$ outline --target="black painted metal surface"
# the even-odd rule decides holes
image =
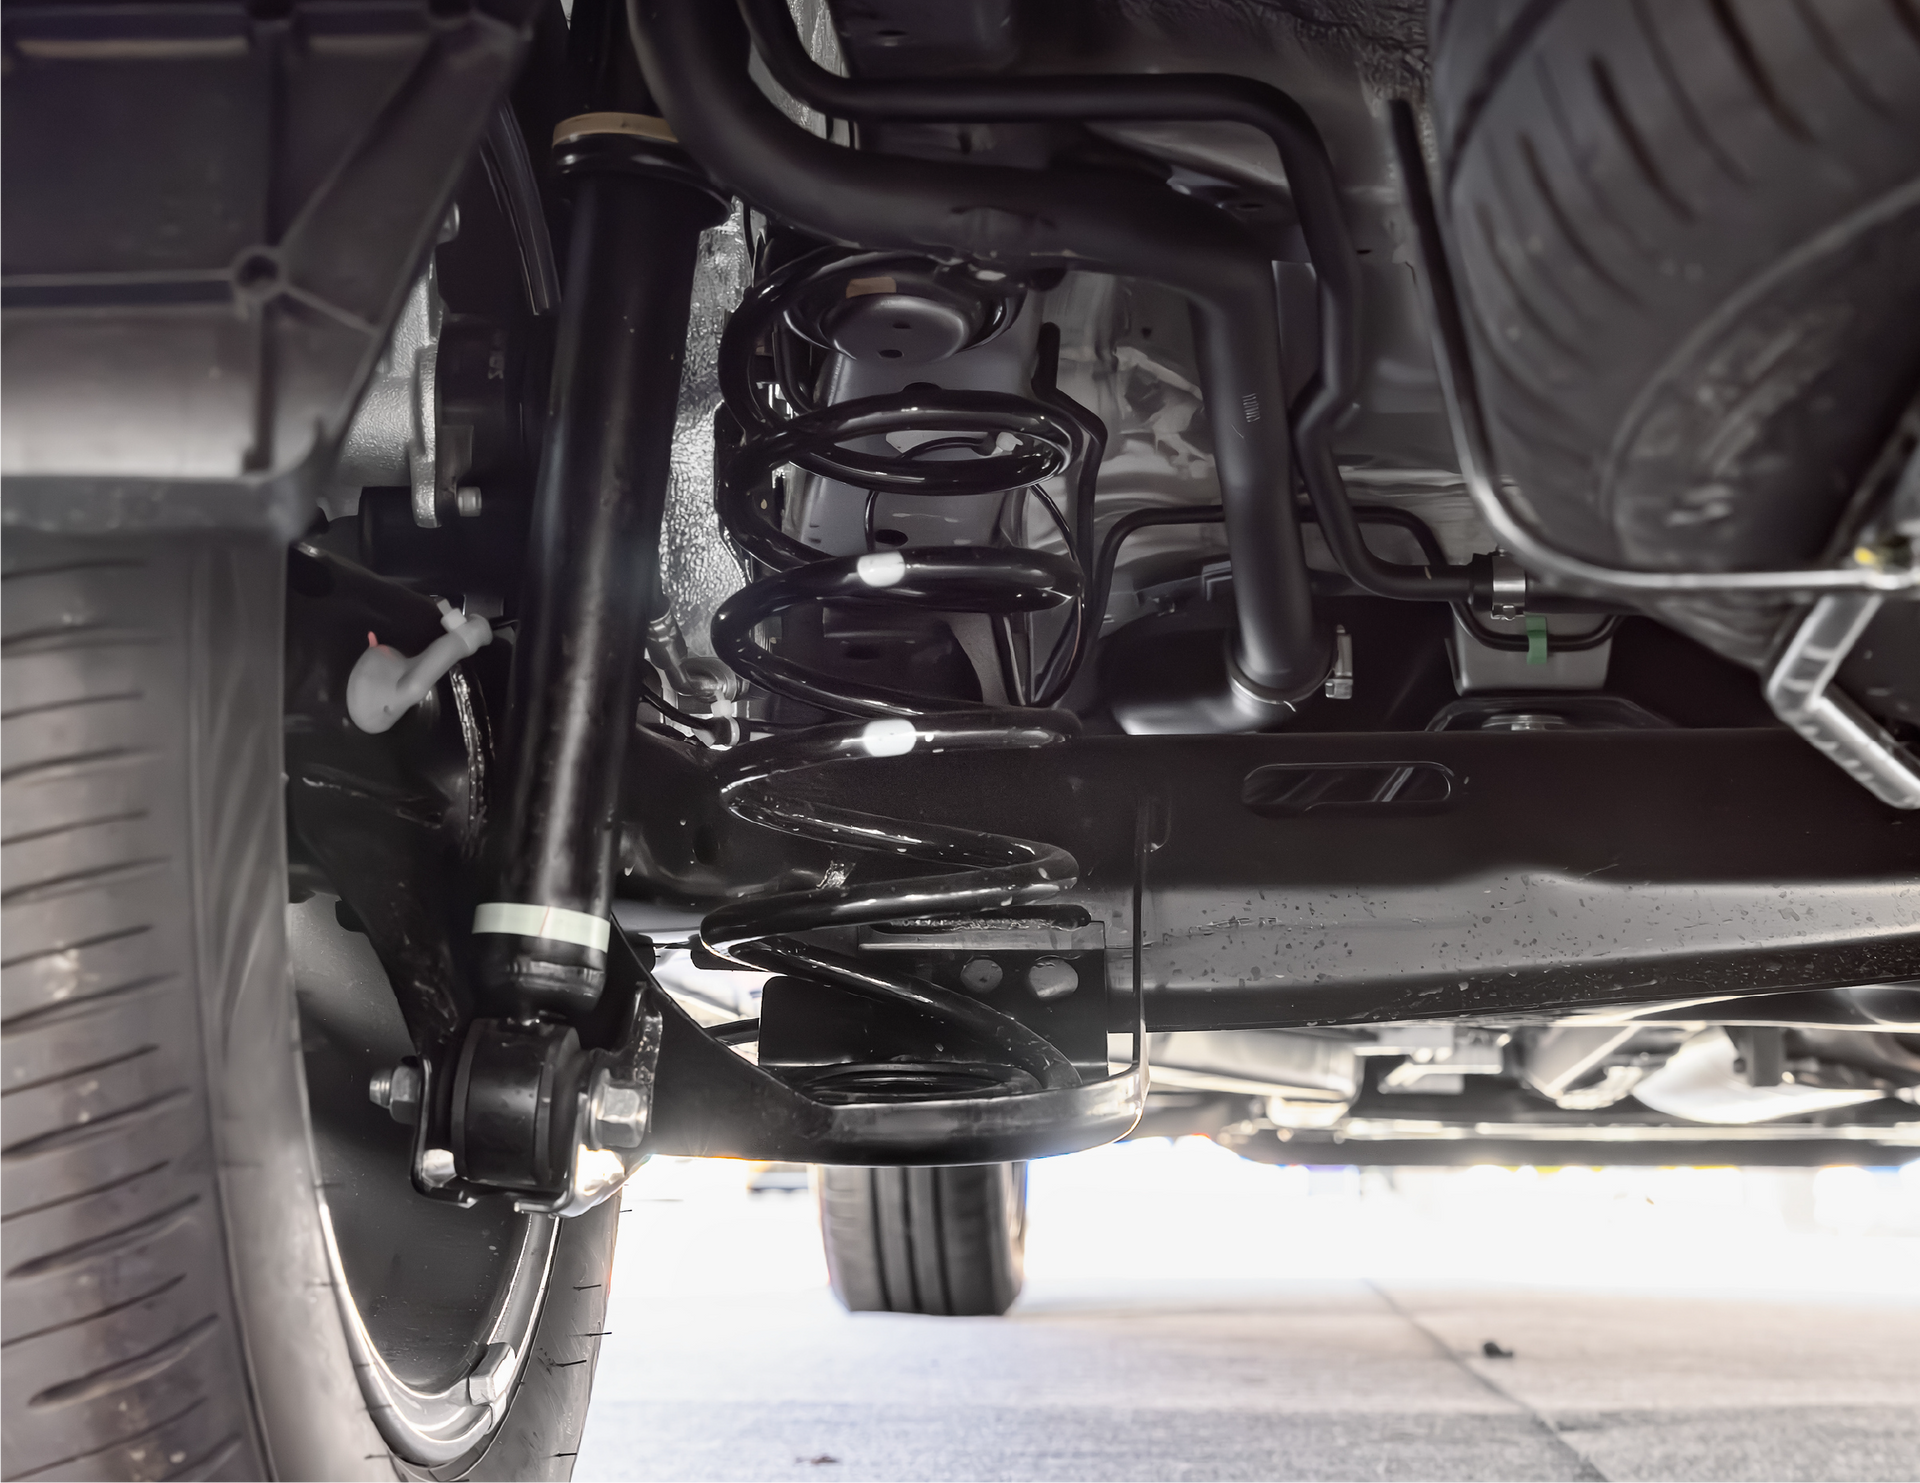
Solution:
[[[367,935],[391,982],[415,1048],[427,1056],[456,1039],[473,1007],[467,927],[473,910],[471,871],[497,770],[488,700],[504,691],[505,657],[499,645],[488,646],[459,665],[391,730],[374,736],[359,730],[345,714],[347,676],[373,631],[382,642],[416,653],[443,633],[434,603],[348,561],[301,542],[289,554],[285,672],[285,758],[291,882],[298,900],[317,890],[339,895],[350,927]]]
[[[634,675],[656,562],[698,235],[720,215],[715,197],[691,181],[649,166],[660,145],[622,140],[613,151],[581,161],[546,441],[536,494],[524,629],[515,647],[509,793],[490,848],[497,872],[492,900],[566,909],[604,918],[610,908],[618,791],[635,706]],[[549,939],[490,933],[480,944],[483,985],[504,1010],[548,1009],[577,1014],[590,1009],[605,982],[605,953],[592,947]]]
[[[962,753],[872,759],[842,772],[821,768],[803,790],[810,802],[1041,838],[1070,850],[1080,866],[1077,884],[1059,897],[1125,929],[1135,804],[1152,798],[1158,847],[1147,860],[1144,973],[1150,1029],[1219,1028],[1504,1014],[1920,979],[1920,824],[1877,802],[1785,730],[1636,732],[1343,734],[1087,739],[1007,757]],[[1242,801],[1250,774],[1274,766],[1331,774],[1325,802],[1271,818]],[[1420,783],[1392,802],[1357,801],[1341,772],[1358,765],[1374,787],[1400,770],[1413,765]]]

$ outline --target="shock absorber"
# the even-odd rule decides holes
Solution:
[[[635,655],[642,644],[666,487],[697,239],[726,209],[689,160],[664,138],[664,125],[641,114],[595,113],[561,124],[558,166],[575,184],[573,235],[528,566],[526,620],[513,665],[512,789],[491,845],[498,869],[492,896],[476,912],[483,991],[499,1011],[577,1016],[592,1010],[604,984],[617,790],[634,708]]]
[[[427,1061],[413,1161],[416,1187],[447,1199],[510,1191],[524,1210],[572,1214],[605,1197],[638,1163],[657,1028],[629,945],[612,941],[610,915],[619,783],[634,722],[636,671],[656,563],[699,232],[722,219],[730,203],[675,143],[633,70],[622,10],[605,5],[582,7],[574,38],[595,70],[583,100],[600,107],[562,121],[555,133],[556,168],[572,189],[571,238],[524,591],[524,613],[513,659],[509,739],[510,787],[490,831],[488,866],[472,921],[476,1012],[457,1045]]]
[[[706,917],[701,935],[708,948],[747,966],[781,972],[910,1009],[974,1048],[972,1059],[830,1068],[807,1085],[810,1095],[886,1101],[1047,1090],[1078,1085],[1076,1069],[1055,1047],[1008,1015],[920,978],[796,939],[803,931],[919,918],[967,916],[1042,902],[1072,886],[1079,867],[1064,849],[966,827],[926,824],[799,800],[780,785],[797,772],[910,752],[1017,749],[1058,744],[1078,733],[1071,713],[1046,709],[1063,691],[1088,622],[1081,562],[1034,549],[954,546],[826,554],[781,529],[770,475],[788,464],[868,493],[955,497],[1014,493],[1080,465],[1084,529],[1073,532],[1070,551],[1090,540],[1092,473],[1105,438],[1098,421],[1056,392],[1050,399],[915,385],[906,391],[817,406],[784,336],[802,334],[832,348],[844,338],[897,335],[908,343],[933,319],[953,350],[992,332],[1019,304],[920,258],[829,249],[792,261],[755,286],[731,321],[721,344],[721,388],[740,435],[719,459],[717,503],[722,525],[764,573],[721,607],[711,624],[715,651],[737,672],[768,691],[853,720],[755,741],[729,751],[717,765],[722,799],[740,818],[816,841],[945,867],[934,873],[852,885],[838,866],[817,887],[727,905]],[[806,604],[987,614],[994,619],[1072,609],[1051,662],[1039,665],[1031,691],[1038,706],[1000,708],[834,675],[763,646],[754,636],[760,626]],[[938,308],[878,307],[852,326],[818,314],[876,289],[892,295],[910,278]],[[788,411],[778,411],[755,382],[755,356],[766,347]]]

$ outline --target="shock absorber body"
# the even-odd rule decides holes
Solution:
[[[641,647],[660,530],[698,234],[724,214],[724,203],[646,115],[601,113],[562,123],[558,164],[574,182],[575,206],[546,440],[536,493],[523,629],[513,663],[512,788],[491,842],[496,884],[475,915],[486,1009],[577,1016],[591,1010],[604,985],[618,787],[635,705],[635,658]]]

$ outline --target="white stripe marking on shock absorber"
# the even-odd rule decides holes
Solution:
[[[912,750],[917,740],[917,733],[912,722],[902,718],[888,718],[869,721],[861,733],[862,743],[869,756],[880,757],[902,755]]]
[[[477,905],[473,925],[474,933],[508,934],[563,941],[605,952],[610,940],[610,924],[606,918],[564,908],[521,903],[488,902]]]
[[[859,557],[856,563],[856,574],[864,584],[874,587],[889,587],[897,584],[904,578],[906,571],[906,557],[898,550],[865,554]]]

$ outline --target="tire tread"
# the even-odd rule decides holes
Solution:
[[[951,1316],[1003,1314],[1019,1294],[1024,1236],[1024,1165],[980,1166],[891,1168],[823,1167],[815,1172],[820,1221],[833,1291],[850,1312],[876,1311]]]
[[[184,702],[191,678],[193,588],[203,563],[192,543],[54,537],[10,529],[4,581],[4,871],[0,893],[9,953],[0,968],[6,1133],[0,1156],[6,1238],[5,1475],[20,1478],[266,1475],[252,1429],[247,1373],[235,1320],[202,1066],[191,888],[181,846],[189,837]]]
[[[1441,202],[1500,474],[1515,481],[1527,518],[1562,548],[1592,560],[1656,569],[1721,570],[1814,561],[1833,538],[1854,481],[1879,450],[1920,376],[1920,211],[1903,205],[1920,176],[1920,6],[1893,0],[1450,0],[1435,27],[1431,101],[1440,151]],[[1784,612],[1779,604],[1698,604],[1662,614],[1740,662],[1763,665]]]

